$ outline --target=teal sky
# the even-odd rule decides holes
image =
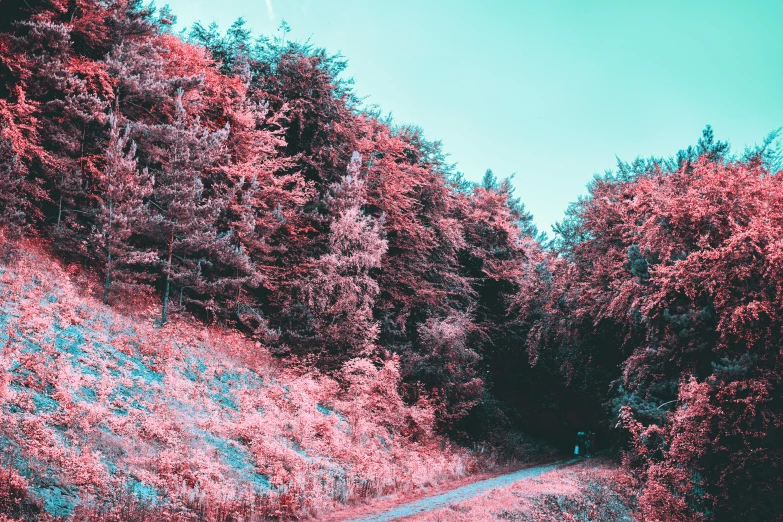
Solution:
[[[354,76],[357,94],[394,116],[396,122],[419,124],[429,139],[441,139],[450,158],[469,179],[478,180],[489,167],[501,178],[515,173],[515,190],[545,232],[561,217],[569,202],[576,200],[594,174],[615,167],[615,156],[628,161],[637,156],[668,155],[696,141],[705,125],[712,124],[719,139],[729,140],[735,152],[760,141],[771,131],[783,126],[783,1],[667,1],[645,2],[556,1],[354,0],[168,0],[181,28],[199,19],[205,25],[215,20],[223,30],[241,15],[257,33],[274,34],[283,18],[291,27],[289,38],[311,42],[332,52],[339,51],[349,59],[348,76]]]

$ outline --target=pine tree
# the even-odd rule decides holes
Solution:
[[[228,197],[216,194],[209,198],[204,197],[204,187],[199,174],[221,159],[228,129],[210,133],[202,128],[197,118],[191,123],[183,104],[184,90],[179,88],[175,99],[176,111],[174,124],[156,126],[156,130],[169,145],[163,155],[161,168],[156,178],[150,203],[151,217],[148,232],[150,239],[157,245],[163,279],[163,302],[161,320],[165,324],[168,320],[172,285],[177,286],[182,300],[185,289],[204,293],[209,291],[204,271],[210,262],[209,256],[221,250],[228,241],[228,236],[220,234],[217,225],[218,217],[225,208]],[[241,252],[228,251],[241,256]]]
[[[143,229],[148,218],[148,209],[144,203],[145,198],[149,197],[152,191],[152,180],[145,168],[142,172],[138,167],[136,157],[136,146],[129,137],[130,129],[128,124],[121,133],[118,115],[112,113],[109,117],[109,138],[106,148],[106,164],[99,182],[95,237],[100,245],[105,274],[104,293],[104,303],[108,303],[113,284],[133,285],[144,280],[143,275],[133,267],[150,265],[154,260],[153,254],[133,246],[130,241],[134,231]]]
[[[29,226],[40,221],[43,216],[40,205],[48,198],[31,172],[31,165],[38,163],[46,154],[41,146],[35,117],[37,105],[26,100],[26,92],[18,85],[13,91],[14,103],[0,98],[0,227],[4,227],[6,239],[16,239],[23,236]],[[10,242],[5,241],[4,258],[10,251]]]
[[[54,248],[70,257],[88,258],[86,235],[90,228],[91,213],[87,210],[97,169],[96,164],[101,155],[99,150],[106,116],[107,100],[111,93],[108,82],[95,81],[100,72],[97,68],[76,56],[74,33],[76,25],[42,15],[18,24],[14,35],[8,39],[8,45],[16,51],[14,71],[18,71],[17,89],[24,89],[24,96],[36,102],[36,125],[43,151],[34,162],[34,176],[45,191],[45,205],[41,205],[53,228],[51,232],[55,239]]]
[[[26,204],[22,190],[25,176],[20,172],[18,157],[14,154],[12,142],[10,138],[3,137],[2,129],[0,129],[0,239],[4,244],[2,257],[5,258],[9,255],[10,243],[9,239],[15,239],[22,235],[26,222],[24,209]]]
[[[327,252],[314,260],[312,274],[300,287],[302,298],[313,317],[313,326],[322,343],[322,347],[339,360],[351,357],[373,355],[379,329],[373,317],[373,307],[379,288],[371,272],[380,266],[381,261],[387,250],[387,243],[381,230],[382,222],[364,214],[362,208],[365,202],[365,183],[360,171],[361,159],[358,153],[354,153],[343,180],[333,184],[325,200],[325,204],[330,217]]]

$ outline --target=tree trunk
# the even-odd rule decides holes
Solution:
[[[62,212],[63,194],[64,179],[65,175],[63,174],[61,177],[61,182],[59,198],[58,207],[58,211],[57,222],[56,226],[59,230],[60,225]]]
[[[111,267],[110,269],[111,261],[111,252],[109,251],[107,258],[106,279],[105,277],[104,293],[103,304],[109,304],[109,298],[111,282]]]
[[[113,215],[113,206],[111,202],[109,202],[109,218],[107,226],[106,239],[106,250],[107,254],[106,273],[104,292],[104,298],[103,300],[104,304],[108,304],[111,284],[111,264],[112,260],[111,247],[111,227]]]
[[[166,268],[165,284],[162,317],[162,323],[165,324],[168,320],[168,311],[170,292],[170,281],[172,261],[174,235],[173,232],[170,236],[168,248],[168,256]]]

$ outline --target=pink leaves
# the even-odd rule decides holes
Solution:
[[[314,315],[315,327],[321,337],[317,342],[325,344],[328,349],[338,348],[348,356],[371,355],[374,351],[379,329],[373,317],[374,299],[379,292],[379,287],[371,272],[380,266],[387,249],[387,243],[377,220],[364,214],[362,208],[366,201],[365,182],[360,173],[361,157],[355,153],[348,168],[348,173],[340,183],[334,183],[325,201],[330,218],[327,252],[312,262],[312,274],[299,284],[303,299]]]
[[[468,337],[471,326],[469,316],[462,314],[456,314],[444,319],[432,318],[419,327],[419,335],[424,346],[428,347],[429,353],[417,357],[412,361],[413,369],[412,373],[436,390],[435,403],[438,420],[443,427],[451,427],[468,414],[472,407],[476,405],[484,389],[484,382],[478,375],[478,365],[481,358],[469,345]]]
[[[749,512],[742,498],[753,473],[744,468],[749,461],[775,466],[767,427],[783,418],[771,397],[780,393],[780,379],[771,377],[780,371],[777,343],[783,323],[777,252],[779,238],[783,236],[783,216],[777,203],[783,193],[779,176],[765,172],[753,160],[702,155],[666,171],[656,167],[626,179],[602,180],[592,188],[592,197],[577,204],[578,220],[573,224],[584,238],[567,248],[567,262],[573,263],[578,299],[586,316],[594,318],[594,329],[603,322],[623,351],[619,425],[631,435],[630,457],[641,469],[647,484],[640,500],[643,515],[649,518],[697,519],[718,508]],[[765,487],[780,488],[780,481],[770,480]],[[589,338],[590,332],[571,332]],[[657,404],[669,405],[664,411]]]
[[[426,400],[407,406],[397,393],[401,378],[397,356],[383,362],[361,358],[349,360],[336,379],[314,373],[292,376],[278,368],[265,349],[237,333],[175,321],[162,328],[153,327],[150,319],[123,317],[76,289],[65,272],[40,251],[34,260],[28,247],[24,262],[7,269],[0,280],[0,293],[18,281],[20,293],[7,294],[0,313],[11,318],[11,331],[15,332],[22,320],[17,310],[49,318],[26,333],[33,339],[58,338],[57,344],[26,353],[16,332],[0,356],[1,383],[7,383],[0,398],[0,435],[12,441],[25,458],[38,463],[26,472],[32,484],[49,475],[79,492],[82,510],[91,510],[90,497],[108,501],[112,493],[135,484],[157,491],[164,504],[181,510],[191,496],[210,509],[223,504],[238,510],[257,495],[268,495],[291,513],[306,511],[321,513],[333,509],[333,503],[419,486],[464,472],[468,455],[458,449],[444,449],[432,430],[435,417]],[[78,325],[68,318],[78,314]],[[44,297],[56,296],[54,304]]]

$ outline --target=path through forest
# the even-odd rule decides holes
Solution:
[[[413,515],[443,508],[451,504],[458,503],[485,493],[491,490],[506,487],[518,481],[533,479],[549,471],[572,464],[581,460],[577,458],[553,462],[545,465],[533,466],[502,475],[482,480],[436,495],[424,498],[397,506],[376,514],[351,519],[347,522],[386,522]]]

